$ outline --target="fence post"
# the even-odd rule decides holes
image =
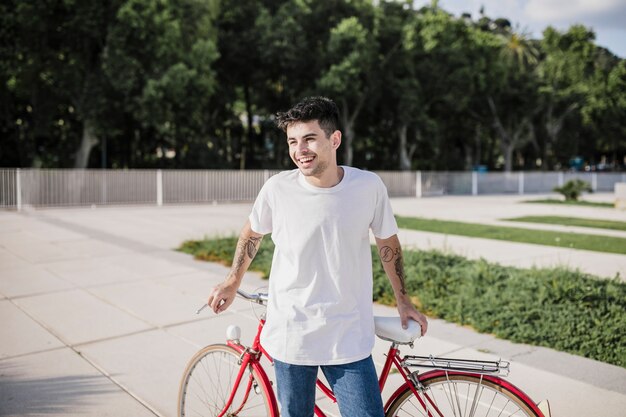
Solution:
[[[157,206],[162,206],[163,204],[163,193],[162,174],[162,170],[158,169],[157,172],[156,182],[157,190]]]
[[[478,176],[476,171],[473,171],[472,174],[472,195],[476,196],[477,194],[478,196],[478,186],[477,181],[478,183]]]
[[[415,195],[417,198],[421,198],[422,196],[422,186],[421,171],[416,171],[416,180]]]
[[[16,205],[17,211],[21,211],[22,207],[22,203],[21,182],[21,172],[19,168],[17,168],[16,171]]]
[[[592,181],[591,188],[592,186],[592,191],[595,192],[597,191],[597,173],[593,172],[595,173],[592,173]]]
[[[561,171],[560,170],[558,177],[558,184],[556,184],[560,187],[563,186],[564,182],[564,173]]]
[[[523,195],[524,193],[524,172],[522,171],[519,172],[518,181],[518,193],[519,195]]]

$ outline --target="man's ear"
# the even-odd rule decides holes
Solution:
[[[341,143],[342,135],[340,130],[335,130],[331,135],[330,139],[331,141],[331,146],[335,149],[339,148],[339,147]]]

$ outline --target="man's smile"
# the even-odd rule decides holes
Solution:
[[[304,155],[306,156],[301,156],[296,160],[301,164],[307,164],[311,162],[315,159],[315,156],[313,155]]]

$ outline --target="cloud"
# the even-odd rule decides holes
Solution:
[[[620,29],[624,27],[624,22],[626,18],[626,2],[622,0],[528,0],[524,8],[524,13],[530,21],[540,22],[549,24],[560,23],[581,23],[587,25],[609,27]]]

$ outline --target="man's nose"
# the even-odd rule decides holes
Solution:
[[[308,150],[308,143],[305,141],[301,141],[303,142],[298,143],[297,148],[298,152],[302,152]]]

